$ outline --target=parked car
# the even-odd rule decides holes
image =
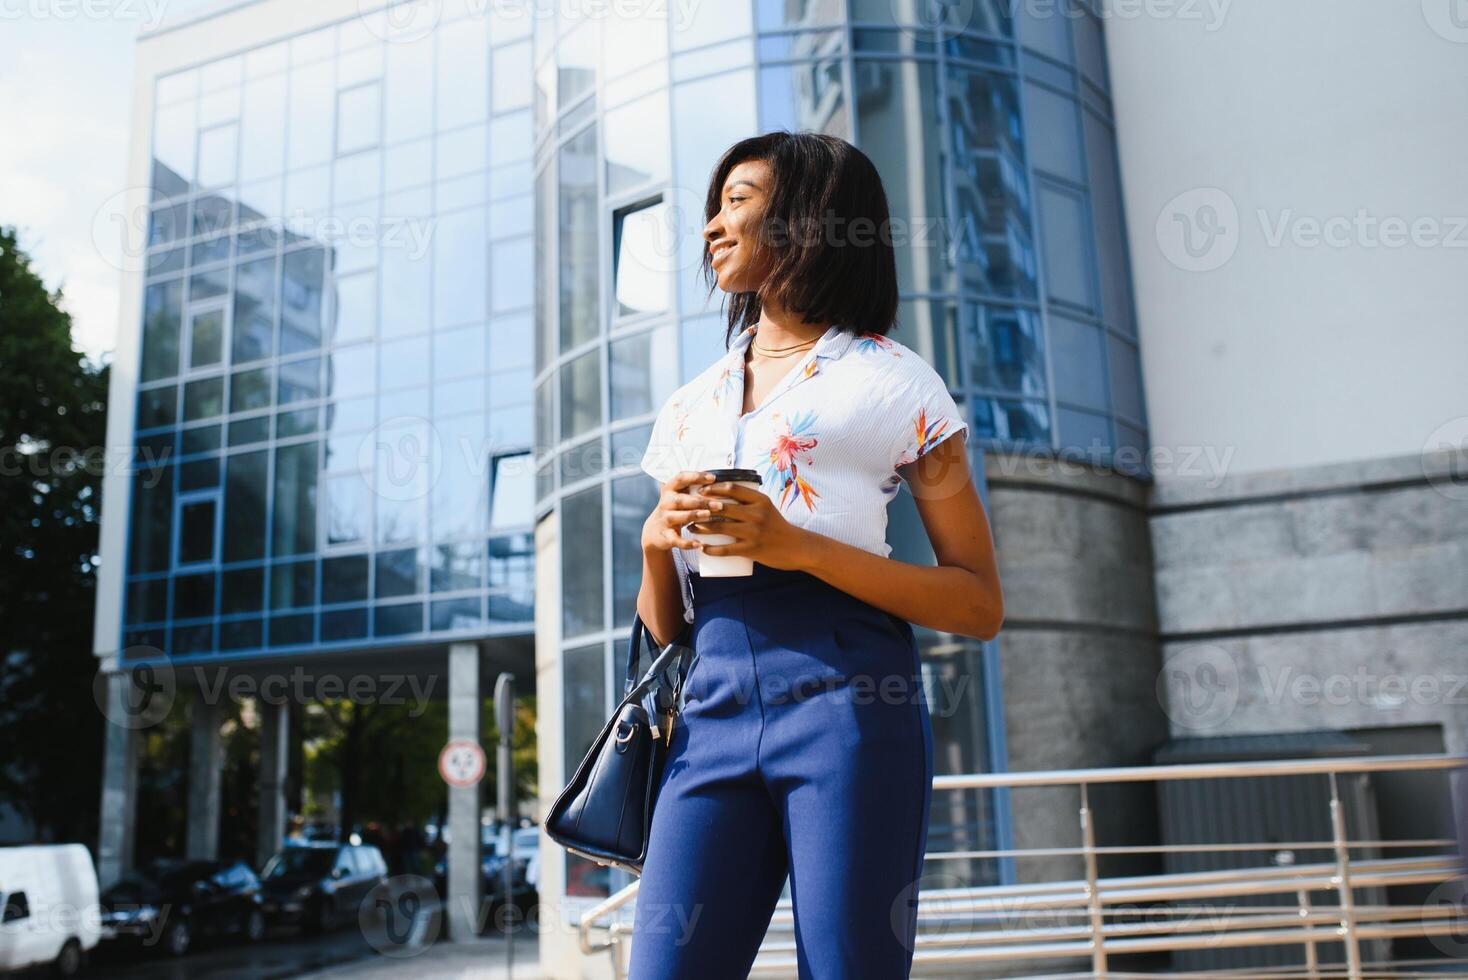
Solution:
[[[235,935],[253,943],[263,938],[266,926],[260,881],[251,868],[243,862],[158,859],[129,874],[102,892],[101,898],[103,935],[106,940],[160,949],[170,956],[184,956],[199,937]]]
[[[268,862],[262,874],[265,913],[273,921],[299,924],[306,932],[326,932],[354,914],[372,890],[389,879],[386,863],[378,847],[370,845],[307,843],[286,846]]]
[[[513,829],[511,889],[513,903],[523,913],[527,913],[538,901],[539,829],[534,826]],[[504,903],[504,887],[502,876],[506,852],[511,850],[509,843],[510,832],[503,826],[486,825],[481,827],[481,893],[491,913]],[[440,895],[447,895],[447,875],[446,860],[440,859],[435,866],[435,881]]]
[[[70,977],[83,968],[87,953],[97,945],[101,934],[95,915],[86,914],[98,905],[98,882],[89,850],[81,844],[0,847],[0,932],[0,973],[48,964],[58,976]]]

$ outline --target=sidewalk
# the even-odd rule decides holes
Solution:
[[[544,980],[538,968],[538,944],[534,933],[521,932],[515,936],[513,973],[506,971],[506,939],[499,934],[465,942],[438,942],[411,955],[380,955],[301,975],[306,980],[397,980],[406,973],[420,980]]]

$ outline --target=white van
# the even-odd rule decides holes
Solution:
[[[81,844],[0,847],[0,972],[5,972],[50,963],[59,976],[73,976],[82,969],[86,953],[96,946],[101,935],[98,881],[89,850]]]

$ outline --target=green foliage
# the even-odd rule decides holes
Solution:
[[[91,841],[95,830],[99,795],[102,717],[91,692],[96,671],[92,633],[99,510],[105,455],[107,368],[96,368],[71,346],[71,318],[61,307],[61,293],[49,293],[19,246],[14,229],[0,227],[0,364],[6,372],[0,390],[0,761],[0,799],[32,818],[42,839]]]

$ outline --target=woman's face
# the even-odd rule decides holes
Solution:
[[[757,160],[748,160],[740,163],[730,171],[721,192],[721,210],[705,225],[704,234],[719,287],[727,293],[755,291],[768,273],[769,262],[756,263],[753,254],[760,218],[768,198],[772,173],[767,163]]]

